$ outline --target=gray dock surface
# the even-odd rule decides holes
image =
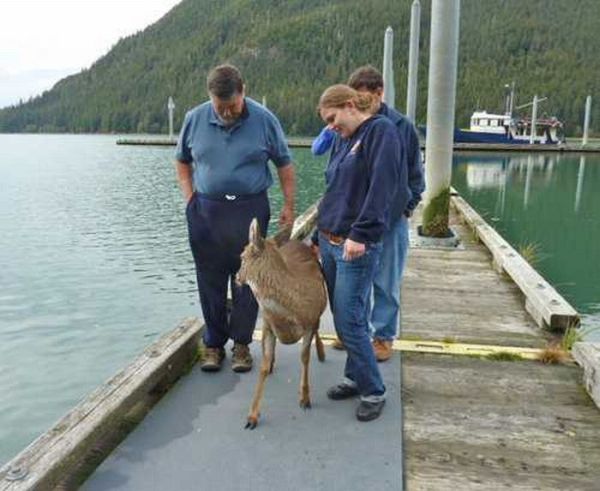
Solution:
[[[402,490],[402,425],[400,395],[400,353],[382,367],[388,394],[383,416],[374,422],[359,423],[354,416],[357,400],[331,401],[325,396],[326,389],[337,382],[343,368],[346,353],[328,349],[325,363],[319,363],[313,353],[311,361],[311,382],[312,409],[303,411],[297,401],[300,368],[299,345],[285,346],[277,345],[275,372],[267,381],[260,425],[254,430],[245,430],[244,425],[258,370],[245,374],[236,374],[230,370],[229,355],[222,371],[215,374],[205,374],[197,366],[163,398],[145,419],[97,470],[82,488],[87,491],[112,490],[281,490]],[[255,360],[259,359],[260,343],[255,342],[252,349]]]

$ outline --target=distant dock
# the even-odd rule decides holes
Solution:
[[[584,145],[579,142],[561,144],[557,145],[535,144],[493,144],[471,143],[454,143],[453,149],[457,151],[472,151],[483,152],[487,151],[500,152],[559,152],[578,153],[582,152],[591,153],[600,153],[600,141]],[[175,146],[177,142],[176,138],[171,139],[165,136],[145,137],[119,138],[116,145],[162,146]],[[311,137],[289,137],[288,142],[289,146],[293,148],[310,148],[313,140]],[[425,142],[421,140],[421,148],[425,149]]]
[[[117,145],[151,146],[175,146],[177,143],[177,139],[164,136],[155,136],[157,137],[147,136],[149,137],[121,138],[116,141]],[[312,138],[302,137],[293,137],[288,139],[289,146],[295,148],[310,148],[312,142]]]

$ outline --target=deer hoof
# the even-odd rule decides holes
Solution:
[[[307,400],[300,400],[300,407],[304,409],[304,410],[311,409],[312,407],[310,399],[305,399]]]
[[[245,424],[245,429],[249,429],[251,430],[255,429],[258,423],[258,417],[250,416],[248,416],[246,426]]]

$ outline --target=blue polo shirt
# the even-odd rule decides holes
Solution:
[[[379,242],[388,225],[392,206],[398,206],[404,211],[410,195],[407,183],[407,174],[406,165],[402,165],[404,157],[404,152],[394,124],[384,116],[375,115],[361,124],[350,138],[342,141],[333,149],[325,174],[327,188],[319,206],[318,221],[318,228],[334,234],[347,237],[359,243]]]
[[[193,184],[196,191],[210,195],[229,194],[254,194],[265,190],[272,185],[273,179],[268,164],[269,159],[279,168],[291,163],[290,152],[281,126],[277,118],[267,108],[246,96],[244,110],[240,118],[231,126],[225,126],[217,115],[210,101],[204,103],[191,110],[186,114],[180,134],[176,152],[176,159],[181,162],[193,165]]]

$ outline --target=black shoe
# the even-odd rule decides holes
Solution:
[[[373,420],[379,417],[385,404],[385,399],[378,402],[370,402],[362,400],[361,401],[357,409],[356,414],[357,419],[364,422]]]
[[[327,395],[330,399],[335,400],[341,400],[350,398],[355,396],[359,394],[358,390],[357,388],[343,383],[341,383],[331,387],[327,390]]]

